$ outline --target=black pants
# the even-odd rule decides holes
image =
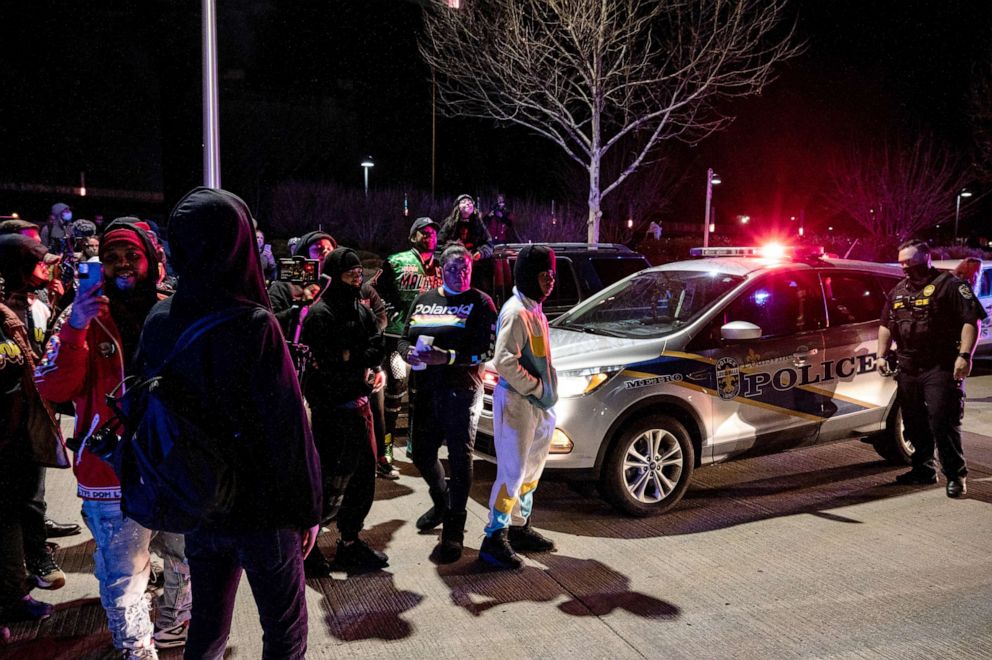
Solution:
[[[421,387],[416,388],[412,404],[411,437],[413,441],[413,461],[430,488],[442,492],[445,488],[445,475],[443,466],[437,456],[442,443],[447,443],[450,471],[449,498],[451,510],[459,512],[465,510],[473,477],[473,450],[481,408],[483,392],[481,386],[477,389],[450,389],[446,390]]]
[[[189,634],[183,657],[210,660],[223,658],[230,631],[236,595],[242,571],[246,573],[258,611],[263,633],[263,658],[302,659],[306,656],[308,627],[303,564],[301,530],[272,529],[246,532],[225,532],[202,530],[186,535],[186,553],[190,568],[193,603]]]
[[[28,459],[24,439],[10,440],[0,453],[0,607],[20,599],[26,592],[24,585],[25,572],[24,568],[25,548],[27,536],[25,521],[31,515],[25,513],[37,488],[37,474],[42,469]]]
[[[349,541],[357,539],[374,499],[376,453],[371,411],[367,400],[356,407],[318,408],[312,409],[312,424],[315,443],[320,457],[324,492],[324,520],[335,517],[342,540]]]
[[[45,499],[46,487],[46,468],[32,464],[29,469],[35,473],[29,477],[35,485],[34,491],[25,505],[22,518],[25,554],[30,558],[43,557],[46,552],[46,531],[44,522],[47,514],[47,507]]]
[[[961,443],[960,424],[963,413],[964,392],[962,383],[954,379],[951,371],[937,367],[924,370],[916,371],[902,369],[897,376],[899,405],[902,412],[906,438],[913,443],[915,450],[912,460],[914,470],[931,475],[936,474],[934,459],[934,448],[936,448],[943,474],[950,479],[968,475]]]

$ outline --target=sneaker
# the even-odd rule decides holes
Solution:
[[[520,569],[523,565],[523,560],[515,552],[508,540],[508,529],[500,529],[484,539],[479,550],[479,559],[486,563],[499,568],[508,569]]]
[[[346,569],[376,571],[388,566],[388,557],[383,553],[372,548],[360,538],[346,545],[343,541],[338,540],[334,564]]]
[[[376,475],[379,478],[389,480],[398,480],[400,477],[400,472],[389,462],[381,461],[377,464]]]
[[[899,475],[895,479],[895,483],[901,485],[930,485],[937,483],[937,478],[935,474],[929,474],[918,471],[914,469]]]
[[[532,528],[529,521],[523,526],[510,526],[508,533],[508,540],[510,545],[514,551],[525,553],[532,552],[539,553],[552,552],[556,550],[555,544],[552,540],[545,537]]]
[[[122,650],[122,658],[125,660],[158,660],[157,649],[153,646],[149,647],[142,647],[127,649]]]
[[[9,604],[0,608],[0,619],[6,622],[29,621],[40,621],[48,618],[54,613],[54,606],[50,604],[35,600],[29,595],[24,595],[23,597]]]
[[[62,588],[65,584],[65,575],[55,560],[53,552],[48,551],[47,546],[44,554],[39,557],[31,558],[26,561],[26,566],[31,577],[38,588],[49,590],[54,590]]]
[[[171,628],[156,631],[153,636],[154,641],[157,648],[170,648],[179,647],[185,645],[188,634],[188,621],[177,624],[177,625]]]

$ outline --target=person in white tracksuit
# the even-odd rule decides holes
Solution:
[[[498,319],[496,344],[493,360],[500,379],[493,396],[494,430],[497,465],[497,475],[490,498],[490,518],[479,554],[480,561],[502,568],[520,568],[523,561],[516,552],[550,552],[556,548],[553,542],[532,529],[530,522],[534,493],[546,461],[555,424],[553,406],[557,399],[557,378],[552,363],[547,320],[541,305],[553,289],[556,275],[554,250],[545,245],[531,244],[523,248],[518,255],[514,270],[514,294],[503,306]]]

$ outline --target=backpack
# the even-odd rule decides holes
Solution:
[[[168,368],[173,359],[214,328],[250,312],[254,308],[241,306],[218,311],[200,319],[183,332],[165,361],[145,378],[130,376],[117,387],[124,390],[120,396],[108,395],[107,399],[123,427],[123,432],[109,459],[121,483],[122,509],[126,515],[148,529],[179,533],[187,533],[222,520],[233,508],[237,487],[234,466],[237,439],[240,434],[231,420],[222,417],[222,410],[207,411],[193,393],[183,390],[182,375],[170,373]]]

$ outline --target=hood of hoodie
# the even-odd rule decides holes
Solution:
[[[252,216],[245,202],[231,192],[199,186],[182,198],[171,212],[168,233],[173,265],[179,276],[175,299],[177,305],[200,306],[199,313],[227,307],[236,302],[257,304],[270,307],[256,244]]]
[[[552,248],[546,245],[530,244],[520,250],[514,268],[514,283],[518,290],[529,298],[539,303],[543,302],[547,296],[542,292],[538,278],[539,273],[551,270],[556,272],[556,257]]]
[[[328,234],[322,231],[313,231],[303,235],[295,246],[292,254],[309,258],[309,250],[310,246],[321,239],[326,239],[330,241],[332,245],[336,248],[337,244],[335,240]]]
[[[35,288],[29,282],[33,271],[38,263],[43,260],[48,251],[45,246],[30,238],[17,234],[0,235],[0,274],[5,282],[4,288],[7,296],[18,293],[24,293]]]

